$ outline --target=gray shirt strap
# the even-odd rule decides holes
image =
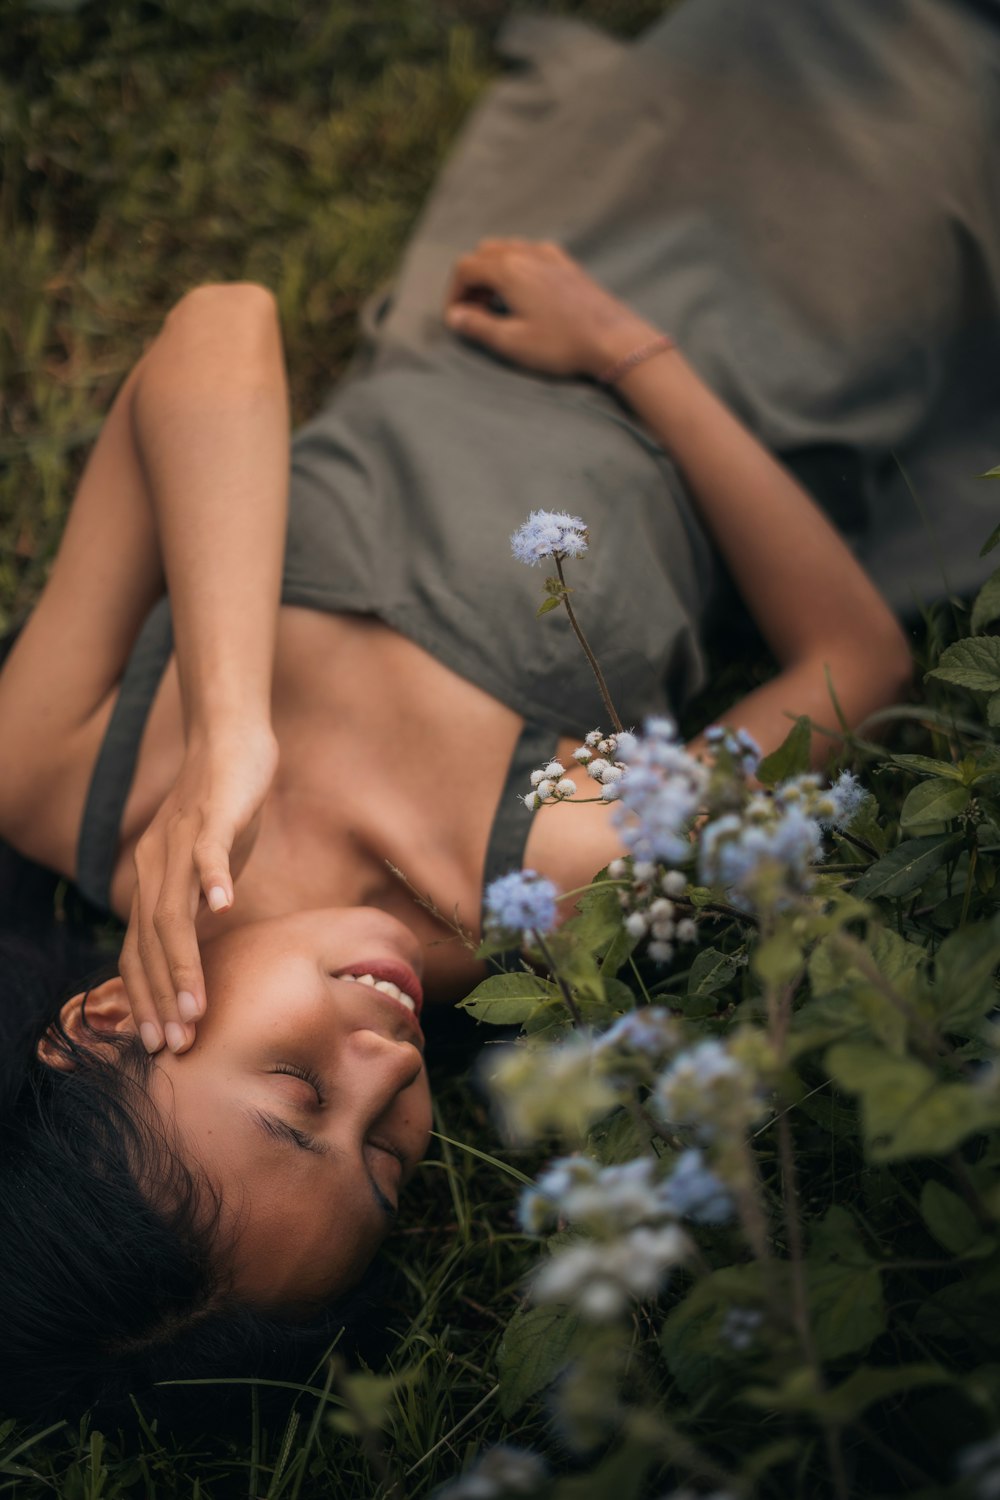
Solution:
[[[119,844],[122,815],[131,786],[145,723],[154,697],[174,646],[168,599],[164,596],[153,608],[145,622],[124,671],[119,692],[90,781],[78,842],[76,883],[82,895],[94,905],[110,912],[110,888]]]

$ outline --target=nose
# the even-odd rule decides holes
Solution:
[[[396,1097],[420,1080],[423,1069],[423,1061],[420,1052],[412,1042],[389,1037],[371,1029],[358,1027],[343,1037],[341,1079],[364,1101],[365,1113],[374,1118],[384,1113]]]

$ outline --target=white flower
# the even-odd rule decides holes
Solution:
[[[537,795],[543,800],[549,797],[553,792],[555,783],[549,778],[545,777],[537,784],[536,789]]]
[[[601,791],[601,800],[608,802],[617,801],[621,795],[621,784],[612,782],[602,786]]]
[[[573,758],[581,764],[587,764],[592,758],[592,752],[586,746],[579,746],[573,753]]]
[[[638,860],[634,862],[633,871],[634,879],[640,883],[646,882],[652,880],[656,872],[655,864],[650,861],[644,860]]]
[[[652,902],[649,909],[649,915],[655,921],[669,921],[675,916],[675,907],[670,900],[660,897]]]
[[[600,777],[601,782],[606,785],[621,782],[624,772],[623,768],[615,764],[611,764],[602,770]]]
[[[619,857],[610,861],[607,869],[609,878],[616,880],[623,879],[627,874],[627,863],[623,858]]]
[[[647,951],[650,958],[659,963],[667,963],[671,961],[674,955],[674,950],[669,943],[662,941],[654,941],[649,943]]]
[[[559,760],[553,760],[544,767],[544,776],[556,779],[564,775],[565,768]]]
[[[537,788],[540,783],[546,776],[546,772],[540,769],[537,769],[531,772],[530,779],[530,783],[532,787]]]
[[[685,894],[687,887],[687,878],[681,871],[671,870],[665,873],[661,881],[661,888],[668,897],[679,897]]]
[[[587,764],[587,774],[594,779],[599,781],[603,779],[602,773],[609,768],[610,763],[607,759],[600,757],[595,757]]]
[[[642,912],[633,912],[626,919],[624,925],[627,932],[633,938],[640,939],[646,935],[647,929],[647,918]]]
[[[601,730],[595,730],[588,733],[585,737],[585,745],[592,749],[598,745],[602,737]]]
[[[668,942],[675,936],[675,927],[673,922],[669,920],[660,920],[652,923],[651,928],[651,933],[652,937],[660,942]]]
[[[684,943],[690,943],[697,940],[697,927],[695,921],[690,918],[686,918],[677,923],[675,934],[677,941]]]
[[[564,777],[557,782],[555,792],[562,798],[573,797],[576,793],[576,783],[570,778]]]
[[[524,805],[532,812],[536,811],[542,804],[537,792],[533,791],[522,797]]]

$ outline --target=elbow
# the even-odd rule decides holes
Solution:
[[[193,322],[202,327],[207,323],[225,322],[229,323],[278,322],[277,304],[273,293],[261,284],[250,282],[229,283],[208,283],[197,286],[183,295],[168,314],[167,325],[172,326],[182,323]]]

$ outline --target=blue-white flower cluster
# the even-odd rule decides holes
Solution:
[[[659,1115],[671,1125],[690,1127],[702,1141],[712,1141],[721,1131],[741,1136],[749,1125],[762,1115],[765,1105],[757,1081],[747,1067],[718,1040],[707,1039],[680,1053],[658,1080],[653,1095],[653,1104]]]
[[[618,736],[617,755],[626,767],[614,820],[624,846],[641,861],[681,862],[689,853],[688,831],[709,788],[710,772],[677,740],[676,727],[671,719],[659,715],[646,719],[642,736],[627,733]]]
[[[555,884],[530,869],[512,872],[493,881],[484,892],[485,924],[488,929],[546,934],[555,927],[557,914],[556,903],[558,892]]]
[[[720,1335],[723,1340],[734,1352],[745,1353],[752,1347],[763,1322],[763,1313],[759,1308],[745,1307],[731,1307],[726,1311],[720,1326]]]
[[[752,794],[740,812],[727,812],[703,827],[699,843],[697,876],[703,885],[723,887],[731,903],[747,911],[765,903],[780,906],[792,892],[807,890],[812,882],[812,868],[823,855],[822,829],[846,827],[856,814],[865,794],[853,774],[844,771],[831,787],[824,787],[821,777],[812,772],[797,776],[777,785],[772,795]]]
[[[481,1454],[472,1467],[459,1478],[436,1492],[433,1500],[498,1500],[510,1496],[533,1495],[543,1486],[549,1474],[542,1458],[529,1450],[502,1443]]]
[[[575,1244],[553,1256],[538,1272],[532,1286],[532,1297],[538,1303],[571,1302],[584,1317],[596,1322],[615,1319],[626,1311],[632,1298],[654,1296],[661,1290],[669,1272],[688,1258],[692,1248],[689,1237],[675,1223],[658,1227],[640,1226],[610,1241],[588,1241]]]
[[[676,1050],[679,1038],[678,1022],[663,1006],[642,1006],[621,1016],[603,1033],[596,1038],[593,1048],[596,1054],[608,1058],[613,1072],[615,1064],[637,1058],[654,1067],[659,1065]]]
[[[761,748],[744,727],[733,731],[723,726],[715,725],[708,728],[704,734],[705,741],[712,746],[716,753],[723,752],[741,772],[745,776],[754,776],[761,760]]]
[[[534,510],[511,537],[511,546],[514,557],[519,561],[531,566],[537,565],[546,557],[582,557],[588,549],[588,533],[583,519],[565,512]]]
[[[602,1167],[592,1158],[578,1154],[555,1162],[523,1196],[519,1215],[523,1229],[536,1233],[562,1220],[592,1237],[558,1252],[537,1275],[532,1291],[536,1302],[572,1300],[587,1317],[597,1320],[618,1316],[633,1297],[657,1293],[667,1272],[690,1254],[691,1242],[675,1222],[684,1217],[701,1224],[718,1224],[732,1216],[733,1203],[723,1183],[706,1165],[701,1152],[695,1149],[681,1153],[669,1178],[660,1176],[660,1165],[653,1156],[640,1156],[622,1165]]]

